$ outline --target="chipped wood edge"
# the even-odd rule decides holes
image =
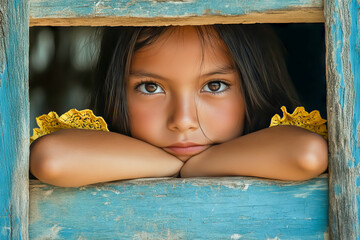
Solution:
[[[143,178],[127,180],[122,180],[104,183],[93,184],[76,188],[83,190],[89,187],[99,187],[128,185],[141,185],[166,184],[170,185],[177,184],[190,184],[198,186],[216,186],[220,185],[225,186],[230,186],[232,187],[237,186],[241,188],[244,184],[259,185],[268,185],[291,186],[300,185],[305,184],[309,182],[324,181],[323,179],[328,179],[328,174],[324,173],[316,178],[308,180],[302,181],[289,181],[266,179],[262,178],[237,176],[235,177],[207,177],[185,178],[174,178],[170,177],[156,178]],[[30,189],[47,188],[49,187],[63,189],[60,187],[52,186],[35,179],[30,179]]]
[[[325,20],[322,8],[306,8],[308,9],[296,10],[268,11],[264,13],[252,13],[244,15],[232,16],[212,15],[177,17],[152,17],[147,18],[141,17],[99,17],[95,16],[81,17],[72,17],[66,18],[62,17],[44,18],[34,18],[30,17],[30,27],[41,26],[157,26],[180,25],[198,25],[221,24],[242,24],[265,23],[323,23]]]

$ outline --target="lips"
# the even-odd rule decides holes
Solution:
[[[194,155],[199,153],[205,150],[208,146],[206,145],[200,145],[193,143],[177,143],[175,144],[174,144],[165,148],[166,149],[170,151],[172,153],[176,155],[186,155],[186,156],[190,155]]]

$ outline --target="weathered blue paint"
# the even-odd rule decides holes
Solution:
[[[337,185],[335,185],[334,188],[335,196],[338,195],[340,195],[342,193],[342,189],[341,186]]]
[[[27,239],[28,235],[27,228],[28,220],[28,148],[29,144],[28,135],[29,131],[28,116],[29,112],[28,105],[28,41],[28,1],[24,0],[1,0],[0,3],[0,239]]]
[[[327,174],[318,178],[303,182],[285,182],[236,177],[232,178],[166,179],[143,179],[96,185],[78,188],[59,188],[33,181],[30,185],[30,221],[29,230],[31,239],[189,239],[323,239],[327,236],[328,220],[328,189]]]
[[[341,63],[341,56],[343,47],[343,43],[342,38],[343,40],[343,34],[341,26],[335,26],[335,22],[332,26],[332,35],[336,37],[337,38],[333,40],[337,43],[336,50],[336,62],[340,62]],[[342,107],[344,105],[345,97],[344,93],[345,95],[344,89],[345,87],[343,79],[341,77],[339,91],[338,90],[339,97],[339,102]],[[338,64],[336,66],[336,71],[341,75],[343,75],[342,64]],[[339,19],[338,13],[336,11],[333,16],[334,19]],[[338,5],[336,1],[335,4],[335,8],[338,8]]]
[[[72,0],[52,0],[50,5],[48,0],[30,0],[30,18],[34,18],[83,17],[108,17],[112,16],[145,17],[180,17],[191,16],[216,15],[233,16],[247,14],[253,12],[261,12],[279,10],[291,10],[295,8],[308,8],[310,9],[323,8],[323,0],[297,0],[275,1],[264,0],[242,1],[224,0],[220,1],[216,0],[188,0],[180,1],[170,0],[166,1],[158,0],[149,1],[137,0],[99,0],[95,1],[81,0],[74,1]]]
[[[359,136],[360,114],[360,69],[360,52],[358,47],[360,34],[359,33],[359,25],[360,17],[359,13],[360,7],[358,1],[355,0],[348,3],[349,11],[352,12],[351,16],[350,31],[349,43],[350,47],[350,53],[351,71],[353,75],[354,87],[355,92],[354,105],[353,122],[352,133],[354,144],[353,142],[352,153],[354,160],[355,166],[359,166],[360,160],[360,140]],[[359,192],[356,199],[358,209],[358,223],[360,223],[360,203]],[[356,187],[360,187],[358,180],[356,183]],[[358,172],[358,179],[360,175]],[[358,234],[358,240],[360,237]]]
[[[360,35],[359,30],[360,32],[360,17],[359,13],[360,9],[359,2],[355,0],[349,2],[348,6],[351,12],[354,12],[351,16],[351,26],[350,24],[351,33],[349,38],[350,46],[350,52],[351,72],[353,73],[354,81],[354,88],[356,92],[354,102],[353,125],[352,134],[354,138],[354,142],[352,151],[355,161],[356,167],[360,162],[360,142],[359,135],[360,113],[360,68],[360,51],[359,46],[360,38],[359,40]]]
[[[358,0],[327,0],[324,7],[327,32],[327,62],[328,110],[329,141],[330,155],[329,159],[330,184],[330,236],[334,239],[360,239],[359,233],[360,213],[359,189],[360,185],[360,164],[360,144],[359,140],[360,112],[360,74],[359,70],[360,66],[359,39],[359,4]]]

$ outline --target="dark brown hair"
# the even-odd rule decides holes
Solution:
[[[280,107],[284,105],[291,110],[298,104],[296,94],[291,82],[283,55],[283,48],[279,40],[268,24],[257,24],[253,25],[226,25],[198,26],[196,28],[204,44],[208,41],[205,36],[211,37],[213,31],[224,42],[233,61],[241,80],[241,90],[245,101],[246,111],[244,134],[268,127],[271,117],[275,114],[280,112]],[[126,98],[126,83],[129,75],[131,62],[135,51],[154,42],[166,31],[175,27],[119,27],[117,28],[104,28],[100,54],[92,97],[92,107],[97,115],[101,115],[109,125],[110,130],[126,135],[130,135]]]

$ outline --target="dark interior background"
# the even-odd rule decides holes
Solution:
[[[30,32],[30,128],[36,127],[35,118],[50,111],[56,111],[60,115],[72,108],[83,109],[88,108],[92,81],[91,77],[96,64],[100,42],[100,38],[97,28],[85,27],[31,27]],[[287,52],[286,58],[289,72],[303,105],[307,111],[319,110],[323,118],[326,118],[326,93],[325,70],[325,47],[324,24],[273,24],[274,29],[282,40]]]

